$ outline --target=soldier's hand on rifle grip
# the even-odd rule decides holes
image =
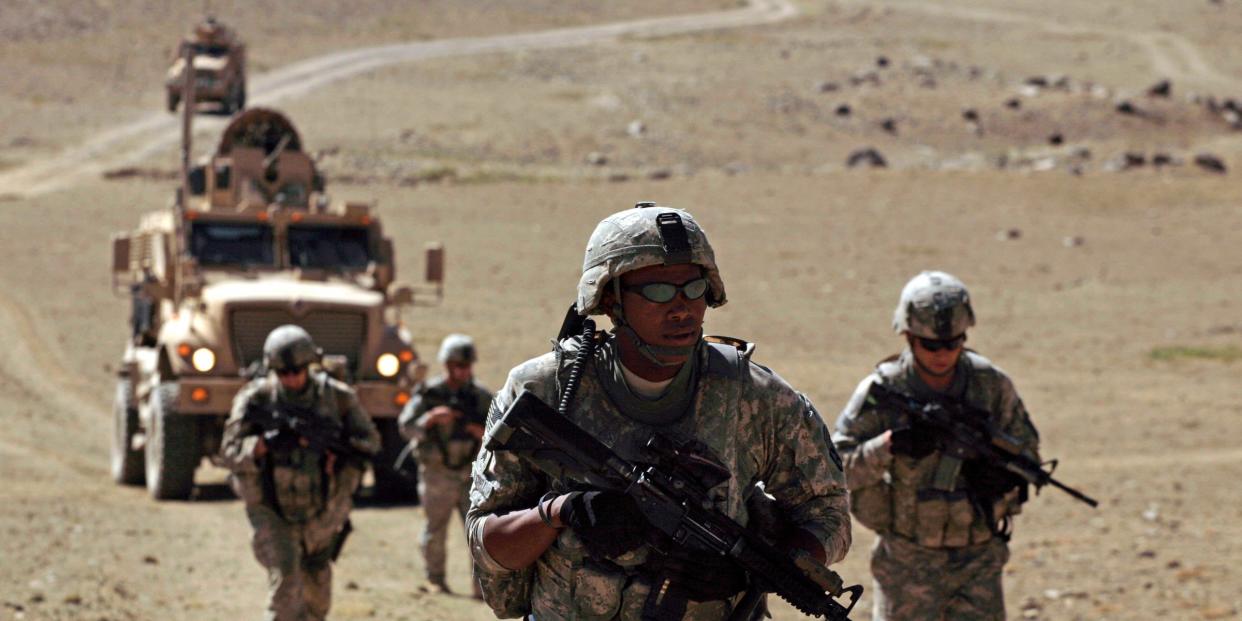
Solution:
[[[572,492],[562,501],[559,513],[559,521],[576,533],[591,554],[603,558],[615,557],[638,548],[646,542],[647,521],[632,498],[619,492],[603,491]]]
[[[891,429],[889,438],[890,450],[894,455],[904,455],[915,458],[927,457],[938,448],[937,438],[919,425]]]
[[[429,410],[425,416],[424,428],[429,429],[437,426],[448,425],[452,424],[454,420],[461,416],[461,413],[445,405],[441,405]]]
[[[260,459],[266,455],[268,451],[264,438],[260,435],[256,437],[256,441],[252,450],[252,457],[255,459]]]

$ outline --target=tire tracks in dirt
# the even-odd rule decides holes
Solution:
[[[250,82],[250,103],[268,105],[307,93],[326,84],[387,66],[434,59],[531,50],[544,50],[579,47],[626,38],[650,38],[767,24],[789,19],[799,13],[790,0],[750,0],[744,8],[720,12],[656,18],[488,37],[445,39],[379,46],[338,52],[301,61],[252,78]],[[0,196],[29,197],[68,187],[86,178],[115,167],[133,164],[176,143],[180,136],[180,118],[160,112],[152,112],[138,119],[106,131],[52,158],[34,162],[0,174]],[[196,128],[201,131],[219,131],[228,120],[221,118],[196,119]]]
[[[1172,32],[1150,31],[1132,31],[1067,23],[1018,12],[976,8],[922,1],[917,2],[844,0],[843,4],[872,7],[883,7],[969,21],[1029,26],[1054,34],[1065,35],[1098,35],[1126,41],[1140,48],[1148,55],[1154,72],[1183,81],[1189,81],[1224,89],[1242,89],[1242,78],[1222,73],[1206,60],[1196,45],[1185,37]]]
[[[88,385],[60,362],[44,342],[29,311],[18,301],[0,295],[0,339],[7,344],[0,356],[0,378],[16,387],[0,399],[0,404],[17,396],[23,407],[56,414],[30,420],[19,417],[11,410],[6,417],[5,428],[0,435],[0,453],[20,459],[24,464],[41,463],[80,479],[97,479],[106,472],[106,461],[89,450],[108,427],[108,411]],[[67,446],[70,450],[55,450],[47,444],[53,440],[60,446]],[[34,429],[39,424],[49,428]]]

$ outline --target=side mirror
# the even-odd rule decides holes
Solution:
[[[130,272],[131,244],[131,240],[128,234],[124,233],[118,233],[113,235],[112,242],[112,270],[114,274],[126,272]]]
[[[445,262],[445,251],[444,246],[440,243],[430,243],[426,249],[426,265],[425,280],[430,283],[442,284],[444,282]]]

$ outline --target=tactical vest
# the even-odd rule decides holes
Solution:
[[[264,466],[264,500],[289,522],[302,523],[314,518],[324,510],[329,492],[330,480],[326,471],[326,458],[324,454],[302,447],[294,442],[283,442],[270,447]],[[314,391],[315,411],[322,417],[339,416],[340,403],[335,394],[328,390],[326,381],[321,381],[313,375],[307,380],[311,382],[309,389]],[[278,395],[277,385],[274,381],[269,396],[273,404],[277,403]]]
[[[627,589],[644,570],[649,550],[643,547],[613,559],[599,560],[590,557],[572,529],[565,529],[536,562],[536,572],[541,579],[534,582],[530,598],[534,617],[589,619],[610,619],[616,616],[631,595]],[[736,403],[741,397],[740,379],[748,372],[750,354],[754,346],[743,341],[709,336],[717,342],[705,342],[706,355],[695,391],[700,394],[708,391],[723,396],[727,403]],[[718,507],[736,519],[746,522],[748,510],[742,491],[736,488],[736,478],[711,489],[708,494]],[[700,616],[724,618],[728,611],[728,604],[721,602],[690,602],[687,617]],[[563,349],[558,345],[558,395],[563,387],[573,355],[573,349]],[[619,443],[611,447],[624,457],[640,461],[637,447],[628,443]],[[584,373],[583,382],[596,386],[596,399],[606,399],[592,369]],[[687,417],[660,430],[668,434],[690,422]],[[581,392],[570,411],[583,408]],[[738,464],[728,458],[736,455],[722,454],[727,465]],[[607,406],[599,406],[616,409],[610,400]]]
[[[975,500],[961,471],[961,461],[936,451],[922,458],[894,454],[891,466],[880,483],[851,491],[852,514],[865,526],[881,534],[895,534],[929,548],[957,548],[986,542],[996,536],[991,525],[998,519],[1018,512],[1017,504],[999,503],[994,507],[984,507]],[[901,380],[902,368],[891,360],[880,364],[875,373],[889,386],[901,392],[909,391]],[[885,412],[890,419],[889,428],[906,425],[905,415]],[[966,398],[971,399],[973,385],[967,383]],[[960,371],[972,372],[972,368],[966,363]],[[989,511],[997,513],[992,516],[984,516]]]
[[[456,471],[468,470],[481,446],[481,442],[465,431],[465,424],[472,422],[485,425],[485,419],[477,416],[479,401],[478,387],[473,381],[453,392],[443,382],[429,386],[422,393],[427,411],[443,404],[463,413],[452,425],[440,426],[427,431],[426,439],[418,441],[415,451],[420,464],[433,467],[439,466]]]

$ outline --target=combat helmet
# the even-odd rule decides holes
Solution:
[[[477,354],[473,340],[469,335],[454,333],[445,337],[439,349],[438,359],[441,363],[454,362],[466,364],[472,364],[477,361]]]
[[[907,332],[913,336],[932,339],[947,340],[965,333],[967,329],[975,325],[975,317],[968,292],[963,282],[950,274],[940,271],[923,271],[908,282],[904,287],[894,314],[893,327],[897,333]]]
[[[293,324],[287,324],[275,328],[268,336],[265,341],[263,350],[265,363],[268,370],[275,371],[305,367],[320,360],[322,353],[315,345],[309,333],[301,327]]]
[[[624,273],[650,266],[691,263],[700,265],[709,284],[707,298],[708,306],[717,307],[727,302],[724,286],[710,244],[704,231],[688,212],[658,205],[652,202],[638,202],[634,208],[615,213],[602,220],[591,235],[585,253],[582,274],[578,285],[576,306],[580,315],[604,314],[607,309],[600,309],[599,304],[606,287]]]

